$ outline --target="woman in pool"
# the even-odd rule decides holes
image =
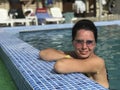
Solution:
[[[109,88],[109,82],[108,84],[107,74],[105,66],[105,63],[103,59],[97,56],[94,52],[95,47],[97,42],[97,29],[92,21],[88,20],[80,20],[73,26],[72,31],[72,42],[74,47],[74,51],[66,52],[65,52],[50,48],[43,50],[40,51],[40,58],[42,58],[44,60],[51,61],[56,60],[56,62],[54,66],[55,71],[59,73],[71,73],[78,72],[83,73],[90,78],[94,80],[98,83],[105,87],[105,88]]]

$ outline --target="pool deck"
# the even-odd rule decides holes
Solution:
[[[2,27],[0,28],[0,32],[8,32],[12,34],[15,34],[21,32],[32,31],[45,30],[53,30],[57,28],[57,29],[61,29],[72,28],[72,25],[73,27],[74,23],[66,23],[64,24],[49,24],[45,25],[33,26],[25,26],[11,27]],[[104,21],[94,22],[96,26],[101,26],[112,25],[117,24],[115,25],[120,25],[120,20],[115,20],[111,21]]]
[[[41,60],[40,61],[39,54],[39,50],[33,47],[27,43],[17,38],[17,36],[19,33],[20,32],[37,31],[42,30],[48,30],[59,29],[72,28],[73,24],[62,24],[56,25],[52,24],[54,25],[33,26],[26,26],[16,27],[6,27],[0,28],[0,55],[3,59],[13,78],[16,83],[17,87],[21,90],[108,90],[103,87],[95,82],[91,80],[82,74],[80,73],[62,74],[56,74],[53,69],[53,66],[55,62],[49,62]],[[120,20],[116,20],[118,21],[110,21],[96,22],[94,23],[98,26],[114,25],[120,25]]]

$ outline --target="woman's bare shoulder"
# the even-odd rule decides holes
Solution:
[[[105,67],[105,60],[103,58],[96,55],[95,58],[97,64],[102,67]]]

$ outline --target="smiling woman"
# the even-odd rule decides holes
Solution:
[[[62,51],[64,52],[54,49],[48,49],[40,50],[40,58],[47,61],[51,61],[56,60],[56,63],[54,65],[54,69],[57,73],[61,73],[63,74],[68,73],[72,73],[77,72],[85,74],[101,85],[107,88],[109,87],[109,84],[107,78],[107,74],[104,59],[96,55],[94,51],[97,43],[97,29],[93,22],[89,20],[85,19],[79,21],[73,26],[72,31],[72,41],[74,49],[73,51],[68,52]],[[66,60],[66,55],[69,55],[73,58],[67,58]]]
[[[120,27],[118,22],[118,24],[115,22],[113,20],[111,24],[110,20],[108,23],[101,22],[97,22],[94,24],[98,25],[98,37],[97,46],[95,50],[96,54],[103,58],[104,58],[106,65],[108,73],[108,77],[110,85],[110,89],[117,90],[119,90],[120,88],[119,82],[120,78],[119,75],[120,77],[119,69],[120,63],[117,62],[120,62],[120,47],[119,49],[120,43],[120,37],[119,39]],[[40,50],[44,49],[48,47],[51,47],[60,50],[70,51],[74,49],[73,48],[71,42],[72,38],[71,37],[71,28],[66,29],[65,26],[69,26],[67,25],[61,27],[64,27],[64,29],[59,29],[54,26],[51,26],[57,28],[52,30],[47,30],[45,29],[41,30],[41,28],[39,28],[37,29],[42,31],[36,32],[21,32],[20,34],[20,38],[25,41],[32,45]],[[87,41],[84,41],[84,45],[85,44]],[[65,56],[65,58],[68,57],[70,56]],[[49,69],[51,68],[49,67],[48,67]],[[43,70],[45,69],[46,71],[45,67]],[[13,30],[8,30],[11,31]],[[66,74],[69,75],[71,74]],[[81,81],[80,79],[79,82]],[[91,89],[94,90],[96,89]],[[51,61],[50,63],[52,63]],[[51,64],[50,66],[52,66]]]
[[[4,63],[0,57],[0,90],[17,90],[17,88],[12,79],[5,65],[4,64]]]

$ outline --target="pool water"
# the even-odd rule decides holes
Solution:
[[[97,27],[98,29],[98,41],[97,46],[95,51],[100,57],[104,58],[108,72],[108,76],[110,85],[110,89],[113,90],[120,90],[120,84],[119,86],[120,78],[120,46],[120,26],[114,25],[110,25],[112,26],[102,26]],[[30,44],[39,50],[44,49],[49,47],[58,49],[63,50],[73,50],[72,44],[71,41],[71,31],[70,29],[68,30],[48,30],[36,32],[28,32],[20,33],[19,36],[21,39]]]
[[[72,46],[71,38],[72,40],[71,35],[71,30],[47,30],[43,31],[29,33],[27,32],[23,33],[20,33],[20,38],[26,42],[27,42],[35,47],[40,50],[43,49],[47,48],[49,47],[58,49],[63,50],[70,50],[74,47],[70,47]]]

